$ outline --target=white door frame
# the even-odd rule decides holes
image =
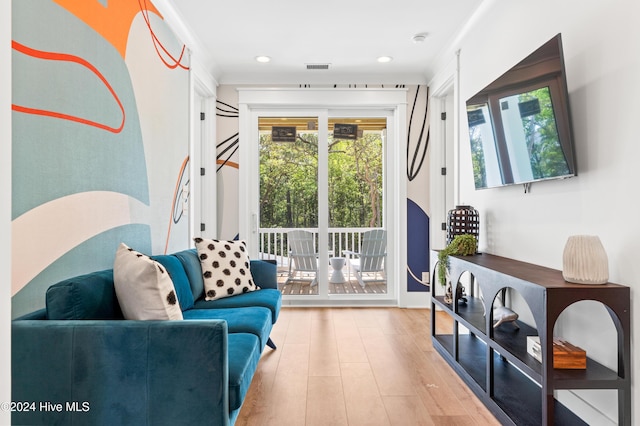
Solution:
[[[454,179],[455,171],[453,149],[453,118],[451,85],[440,88],[444,90],[433,95],[431,101],[431,131],[432,141],[431,146],[432,152],[430,170],[439,171],[444,168],[447,174],[433,173],[430,186],[431,192],[431,240],[430,245],[432,249],[443,249],[446,245],[446,232],[441,229],[441,224],[446,223],[448,210],[453,208]],[[447,114],[447,119],[442,121],[441,114]]]
[[[189,204],[189,233],[191,238],[197,236],[207,238],[217,238],[217,224],[216,143],[216,93],[215,84],[208,84],[199,74],[194,72],[191,81],[192,88],[191,113],[190,158],[190,190],[191,194]],[[201,120],[201,113],[205,113],[205,120]],[[205,224],[205,229],[201,232],[201,224]],[[205,171],[203,176],[201,173],[201,169]]]
[[[447,171],[446,177],[433,172],[431,182],[431,196],[430,203],[432,207],[431,220],[430,245],[431,249],[443,249],[446,245],[446,233],[441,231],[440,224],[446,223],[448,210],[460,203],[459,196],[459,119],[461,107],[459,99],[459,51],[454,58],[430,83],[430,87],[433,87],[432,93],[430,122],[431,122],[432,151],[430,168],[435,171],[445,167]],[[447,121],[441,120],[441,113],[447,113]]]
[[[362,295],[357,299],[342,300],[334,294],[329,301],[327,294],[290,299],[294,304],[365,304],[397,305],[399,296],[406,291],[406,224],[406,100],[406,89],[249,89],[239,88],[239,128],[240,136],[239,159],[239,237],[247,241],[250,256],[254,258],[258,256],[259,197],[259,176],[254,171],[259,170],[258,136],[258,112],[263,115],[269,110],[278,110],[279,115],[285,110],[303,116],[310,115],[317,116],[320,109],[322,114],[336,113],[341,110],[361,111],[386,110],[393,112],[388,122],[388,134],[387,173],[389,177],[389,185],[386,189],[386,214],[388,230],[388,250],[389,268],[387,278],[389,283],[388,288],[395,287],[398,291],[383,297],[379,295]],[[320,279],[328,280],[328,268],[320,268]],[[326,131],[327,127],[319,125],[319,131]],[[319,211],[319,220],[323,220],[321,214],[329,215]],[[327,238],[326,234],[320,233],[319,238]],[[326,242],[319,241],[320,246],[327,246]]]

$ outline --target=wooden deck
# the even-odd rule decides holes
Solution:
[[[383,294],[387,293],[387,286],[386,281],[367,282],[364,288],[358,283],[355,277],[351,274],[350,280],[340,284],[329,284],[329,294]],[[284,268],[279,268],[278,273],[278,289],[285,295],[318,295],[318,287],[310,285],[313,277],[311,275],[308,280],[290,280],[287,284],[288,270]],[[329,275],[333,271],[329,268]],[[347,274],[345,271],[345,278],[347,278]]]

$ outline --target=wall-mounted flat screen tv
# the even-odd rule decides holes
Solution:
[[[475,188],[479,189],[518,184],[528,184],[536,181],[569,177],[577,175],[561,38],[558,34],[467,101],[467,112]]]

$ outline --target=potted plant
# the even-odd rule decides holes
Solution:
[[[438,263],[437,265],[438,279],[441,285],[445,287],[448,281],[449,259],[449,255],[471,255],[476,253],[477,249],[477,240],[475,236],[468,234],[462,234],[454,237],[450,244],[438,253]],[[452,299],[452,292],[450,284],[444,300],[450,303]]]

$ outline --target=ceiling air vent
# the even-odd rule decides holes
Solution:
[[[328,70],[330,64],[325,63],[323,64],[306,64],[306,68],[309,70]]]

